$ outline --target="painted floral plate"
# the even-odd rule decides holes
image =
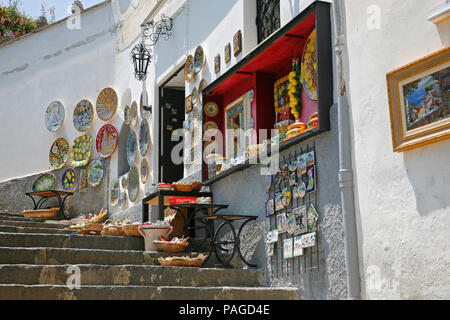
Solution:
[[[316,35],[316,30],[314,29],[309,36],[307,40],[305,45],[301,62],[301,78],[303,87],[308,97],[313,100],[317,100],[318,77],[317,72],[317,58]]]
[[[117,180],[114,180],[111,186],[110,192],[111,196],[111,205],[114,206],[118,205],[118,202],[120,194],[120,183],[119,179],[115,179]]]
[[[141,182],[144,184],[146,184],[147,181],[149,176],[149,167],[148,160],[145,158],[143,158],[141,162],[141,168],[140,166],[141,172]]]
[[[203,78],[200,82],[198,90],[199,100],[199,102],[202,106],[203,104],[203,95],[202,91],[206,88],[208,83],[207,84],[207,80]]]
[[[219,111],[219,108],[217,104],[213,102],[209,102],[205,104],[204,108],[204,112],[207,117],[216,117]]]
[[[150,136],[149,125],[147,119],[143,119],[141,122],[140,126],[139,135],[139,149],[142,156],[144,158],[147,153],[150,141]]]
[[[194,68],[194,57],[191,55],[189,55],[186,60],[185,67],[185,80],[190,81],[194,78],[195,73]]]
[[[73,121],[75,129],[81,132],[85,132],[91,127],[93,120],[94,116],[94,112],[92,104],[89,100],[84,99],[79,102],[76,106],[73,113]]]
[[[131,126],[135,126],[137,122],[138,118],[138,109],[137,102],[135,101],[133,101],[130,108],[130,117],[129,115],[130,124]]]
[[[103,89],[98,96],[96,104],[96,110],[98,115],[101,120],[106,121],[110,120],[114,115],[117,109],[118,103],[118,98],[117,94],[114,89],[108,87]]]
[[[139,172],[136,166],[133,165],[130,170],[128,174],[128,189],[127,187],[129,197],[131,202],[135,202],[136,201],[139,190]]]
[[[202,46],[198,46],[194,54],[194,71],[195,73],[199,73],[203,67],[205,63],[205,56],[204,51]]]
[[[71,191],[75,188],[77,176],[76,171],[72,168],[68,168],[63,172],[61,180],[63,190],[66,191]]]
[[[71,166],[75,168],[83,166],[87,164],[91,155],[92,143],[93,138],[89,135],[85,135],[77,138],[73,141],[72,148],[72,159]]]
[[[59,169],[63,168],[66,164],[68,160],[70,152],[70,147],[68,141],[64,138],[58,138],[52,145],[50,149],[49,156],[49,160],[50,164],[53,169]]]
[[[123,189],[127,189],[128,185],[128,174],[126,174],[120,177],[121,186]]]
[[[56,176],[50,173],[46,173],[41,175],[40,175],[34,182],[32,186],[32,191],[35,192],[41,192],[46,191],[53,190],[56,184]]]
[[[116,149],[118,145],[118,133],[116,129],[113,125],[109,124],[105,124],[105,125],[101,127],[97,135],[96,140],[96,148],[99,155],[103,158],[109,158],[113,154]]]
[[[62,103],[58,101],[54,101],[47,107],[45,117],[46,128],[50,131],[52,132],[56,132],[62,125],[64,121],[65,117],[65,109]]]
[[[197,104],[198,100],[198,91],[197,87],[194,86],[194,87],[191,94],[192,98],[192,103],[193,105]]]
[[[127,204],[127,196],[126,192],[121,192],[119,198],[118,202],[118,206],[121,208],[125,208]]]
[[[136,134],[135,131],[131,131],[128,138],[127,143],[127,157],[128,163],[130,166],[134,164],[136,158],[137,140]]]
[[[94,160],[89,164],[88,169],[88,182],[91,187],[97,187],[102,182],[103,178],[103,165],[101,161],[99,160]]]

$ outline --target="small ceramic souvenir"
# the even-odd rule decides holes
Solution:
[[[149,166],[148,162],[146,158],[143,158],[141,162],[141,168],[140,166],[141,172],[141,182],[144,184],[146,184],[147,181],[149,176]]]
[[[197,87],[194,87],[191,94],[192,98],[192,103],[193,105],[197,104],[198,100],[198,92]]]
[[[283,209],[284,208],[283,199],[283,193],[281,192],[277,192],[279,193],[275,193],[275,211],[278,211]]]
[[[289,181],[289,186],[291,186],[295,185],[296,181],[296,176],[295,172],[293,172],[290,174]]]
[[[129,197],[131,202],[135,202],[136,201],[139,190],[139,172],[136,166],[132,166],[128,174],[128,186],[127,188]]]
[[[213,102],[209,102],[205,104],[204,108],[204,112],[207,117],[215,117],[218,115],[219,109],[218,105],[215,103]]]
[[[63,172],[61,181],[62,187],[64,191],[72,191],[74,188],[76,184],[76,177],[77,179],[76,171],[72,168],[68,168]]]
[[[113,206],[117,206],[120,194],[120,183],[119,179],[115,179],[111,185],[111,191],[110,189],[111,195],[111,205]]]
[[[272,177],[271,175],[267,175],[266,177],[266,181],[265,185],[266,187],[266,191],[269,191],[272,185]]]
[[[88,169],[88,180],[89,184],[91,187],[95,187],[99,186],[103,179],[103,166],[102,162],[98,160],[94,160],[89,164]]]
[[[73,113],[73,121],[75,129],[81,132],[85,132],[89,129],[92,124],[94,116],[94,112],[93,107],[91,102],[85,99],[79,102],[76,106]]]
[[[148,149],[150,141],[150,134],[149,125],[147,119],[142,119],[140,126],[139,133],[139,149],[142,157],[145,157],[148,151]]]
[[[116,111],[118,103],[118,98],[117,94],[114,89],[110,88],[104,88],[100,93],[97,99],[96,106],[96,110],[98,115],[101,120],[106,121],[110,120],[114,115]]]
[[[134,163],[136,159],[137,140],[136,133],[133,131],[131,131],[128,138],[127,143],[127,160],[129,165],[132,166]]]
[[[306,173],[306,154],[301,154],[297,159],[297,174],[299,177],[304,174]]]
[[[307,173],[306,171],[307,176],[306,193],[311,193],[315,191],[316,191],[315,169],[315,168],[314,164],[313,166],[311,166],[307,167]]]
[[[186,60],[185,67],[185,80],[190,82],[194,77],[195,73],[194,68],[194,57],[191,55],[189,55]]]
[[[284,164],[282,167],[281,172],[281,183],[287,183],[289,178],[289,172],[288,165]]]
[[[121,192],[119,198],[118,202],[118,206],[121,208],[125,208],[127,205],[127,196],[126,192]]]
[[[74,168],[83,166],[87,164],[89,160],[91,152],[92,146],[92,137],[89,135],[85,135],[77,138],[73,141],[72,148],[72,158],[71,167],[75,167]]]
[[[274,174],[273,178],[273,182],[274,186],[278,186],[280,184],[281,180],[281,173],[282,172],[278,171]]]
[[[35,192],[41,192],[46,191],[53,190],[56,184],[56,176],[50,173],[46,173],[39,176],[34,182],[32,186],[32,191]]]
[[[268,217],[274,214],[275,212],[275,199],[273,198],[266,201],[266,217]]]
[[[277,242],[278,240],[278,230],[277,229],[268,231],[266,237],[266,243],[268,244],[272,244]]]
[[[192,111],[193,107],[192,99],[192,95],[191,95],[185,98],[185,113],[190,113]]]
[[[290,234],[294,234],[295,226],[296,222],[294,213],[292,212],[294,211],[289,211],[287,215],[287,232]]]
[[[291,160],[291,161],[288,166],[289,171],[292,172],[296,171],[297,167],[297,161],[298,160],[295,159]]]
[[[299,234],[304,233],[308,231],[307,226],[307,206],[305,205],[297,208],[293,209],[292,213],[294,214],[295,222],[294,234]]]
[[[79,192],[82,193],[86,193],[88,190],[88,170],[86,169],[80,169],[79,186]]]
[[[283,258],[285,259],[292,258],[293,256],[293,239],[291,238],[287,239],[286,238],[283,242]]]
[[[276,219],[277,223],[277,227],[278,233],[284,233],[286,230],[286,214],[284,213],[280,213],[282,214],[277,215]]]
[[[118,133],[116,129],[113,125],[109,124],[105,124],[99,131],[96,138],[96,145],[97,153],[103,158],[109,158],[113,154],[116,149],[118,145]]]
[[[317,222],[319,218],[319,215],[316,210],[313,204],[310,204],[309,209],[308,207],[307,217],[308,231],[311,232],[315,230],[316,228]]]
[[[289,188],[285,188],[283,191],[283,205],[285,208],[288,207],[291,202],[291,192]]]
[[[64,167],[68,160],[70,151],[70,147],[68,141],[64,138],[58,138],[52,145],[50,149],[49,156],[49,160],[50,164],[53,169],[60,169]]]
[[[297,184],[298,188],[298,197],[300,198],[304,198],[306,194],[306,186],[304,182],[302,181],[301,181]]]
[[[133,127],[137,124],[138,116],[138,111],[137,102],[135,101],[133,101],[130,108],[130,126],[134,126]]]
[[[298,237],[294,237],[293,246],[293,257],[303,256],[303,249],[302,245],[301,236],[296,236]]]
[[[242,53],[242,34],[241,30],[237,30],[239,31],[234,35],[233,40],[234,56],[240,55],[239,54],[241,51]]]
[[[58,101],[54,101],[47,107],[45,115],[45,121],[46,127],[49,131],[54,132],[56,132],[62,125],[64,121],[65,117],[65,109],[62,103]]]
[[[301,244],[302,248],[306,248],[315,246],[316,239],[316,235],[314,231],[313,233],[306,234],[301,236]]]
[[[194,73],[199,73],[203,67],[205,63],[205,55],[202,46],[198,46],[195,51],[194,56]]]
[[[306,166],[311,166],[311,165],[315,164],[315,156],[314,151],[313,151],[306,153]]]

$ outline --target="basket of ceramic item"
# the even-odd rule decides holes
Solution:
[[[179,242],[165,241],[154,240],[153,243],[157,250],[160,251],[172,253],[176,253],[183,252],[189,245],[189,244],[186,237],[186,239],[180,239],[180,241]]]
[[[117,222],[111,222],[110,220],[106,220],[108,221],[105,221],[104,226],[101,232],[101,235],[104,236],[125,236],[127,235],[123,232],[121,224]]]

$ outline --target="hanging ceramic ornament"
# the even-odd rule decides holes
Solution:
[[[306,154],[301,154],[297,159],[297,176],[301,177],[300,176],[306,173]]]
[[[79,192],[82,193],[86,193],[88,190],[88,169],[80,169],[79,186]]]
[[[297,168],[297,161],[298,160],[295,159],[291,160],[291,161],[288,166],[288,168],[290,172],[294,172]]]
[[[277,215],[276,219],[277,223],[277,227],[278,233],[284,233],[286,230],[286,214],[284,213],[280,213],[282,214]]]
[[[149,176],[149,166],[148,162],[146,158],[143,158],[141,162],[141,168],[140,166],[141,174],[141,182],[144,184],[146,184],[147,181]]]
[[[150,141],[150,134],[149,125],[147,119],[142,119],[140,126],[139,133],[139,149],[142,157],[145,157],[148,151],[148,149]]]
[[[194,72],[195,74],[200,73],[200,72],[203,67],[205,63],[205,55],[202,46],[198,46],[195,51],[194,56]]]
[[[127,105],[124,110],[124,121],[126,125],[131,125],[130,116],[130,107]]]
[[[274,214],[275,212],[275,200],[276,199],[272,198],[266,201],[266,217],[268,217]]]
[[[129,197],[131,202],[135,202],[136,201],[139,190],[139,172],[136,166],[132,166],[128,174],[128,186],[127,188]]]
[[[71,166],[75,168],[83,166],[87,164],[89,160],[91,154],[92,144],[92,137],[89,135],[85,135],[77,138],[73,141],[72,148],[72,159]]]
[[[306,193],[311,193],[315,191],[316,191],[316,184],[315,171],[315,167],[314,165],[312,166],[307,167],[307,173],[306,171],[307,176],[306,191]]]
[[[310,204],[308,210],[307,215],[307,219],[308,231],[311,232],[315,230],[317,225],[317,222],[319,218],[319,215],[316,210],[313,204]]]
[[[283,205],[285,208],[288,207],[291,202],[291,192],[289,188],[285,188],[283,191]]]
[[[290,174],[289,181],[289,186],[293,186],[296,182],[296,176],[295,172],[293,172]]]
[[[131,166],[134,164],[136,157],[137,144],[137,140],[136,133],[133,131],[131,131],[128,138],[127,145],[127,160],[129,165]]]

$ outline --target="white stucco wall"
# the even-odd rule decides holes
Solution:
[[[356,198],[359,217],[359,234],[361,269],[363,277],[363,297],[371,299],[393,299],[450,298],[450,195],[449,191],[450,177],[450,140],[436,143],[401,153],[393,153],[386,81],[386,73],[449,45],[450,20],[437,26],[426,20],[430,11],[444,0],[413,0],[401,1],[385,0],[375,1],[364,0],[356,1],[345,1],[349,68],[348,91],[352,112],[353,133],[354,170],[357,189]]]

